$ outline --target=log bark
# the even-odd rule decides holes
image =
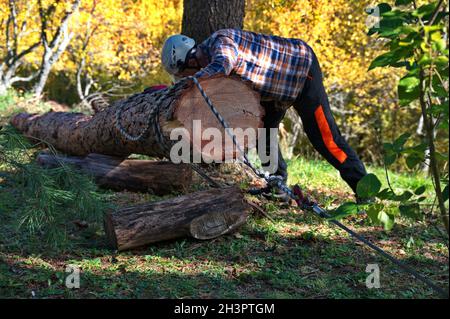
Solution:
[[[201,240],[211,239],[234,231],[246,221],[251,208],[244,200],[243,194],[238,187],[229,187],[224,189],[215,189],[197,192],[163,201],[134,206],[121,209],[115,212],[106,214],[104,222],[106,235],[112,247],[121,251],[138,247],[161,241],[189,236]]]
[[[169,156],[162,151],[155,133],[152,129],[141,141],[131,141],[125,138],[115,126],[117,109],[123,107],[122,125],[127,132],[132,135],[137,135],[145,129],[149,120],[155,120],[156,100],[163,95],[158,114],[159,125],[165,138],[170,140],[170,132],[176,128],[183,127],[187,129],[190,139],[194,140],[193,120],[201,120],[202,126],[197,135],[202,134],[206,128],[217,128],[222,132],[222,136],[226,136],[222,127],[210,110],[196,87],[192,83],[188,85],[177,89],[170,94],[165,94],[158,92],[153,94],[141,93],[117,102],[108,108],[92,116],[79,113],[52,112],[41,115],[22,113],[17,115],[11,119],[11,124],[27,136],[33,139],[43,140],[62,152],[70,155],[83,156],[94,153],[125,157],[133,153],[154,156]],[[201,80],[204,89],[222,115],[233,128],[251,128],[255,129],[263,127],[263,121],[264,111],[259,102],[259,96],[251,87],[249,83],[245,83],[237,78],[219,76]],[[200,138],[202,147],[210,142],[210,138]],[[230,149],[224,149],[226,154],[233,151]]]
[[[90,154],[85,157],[65,156],[46,153],[40,153],[36,160],[38,164],[48,168],[52,168],[59,167],[63,165],[71,165],[92,176],[98,185],[104,188],[112,189],[118,191],[126,190],[152,193],[159,196],[170,194],[174,192],[187,192],[192,182],[192,170],[188,164],[176,164],[166,161],[158,161],[127,159],[98,154]]]

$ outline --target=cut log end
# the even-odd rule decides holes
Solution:
[[[260,104],[260,97],[249,85],[244,83],[238,78],[213,77],[209,79],[201,81],[201,85],[217,110],[229,125],[232,129],[241,129],[234,132],[241,145],[247,148],[252,148],[256,146],[256,140],[252,140],[248,138],[244,138],[244,134],[249,130],[253,130],[255,134],[255,139],[257,136],[257,129],[263,127],[264,110]],[[232,158],[236,156],[236,151],[232,144],[224,141],[228,137],[222,125],[217,119],[212,112],[198,89],[195,86],[194,89],[186,90],[174,106],[174,118],[178,127],[182,127],[187,130],[190,141],[201,141],[198,145],[194,145],[194,151],[202,154],[203,157],[212,160],[223,160],[226,158]],[[212,141],[212,136],[204,136],[203,133],[206,129],[216,129],[221,133],[222,141],[221,145],[222,147],[221,152],[213,152],[210,148],[208,152],[204,147]],[[194,130],[194,123],[200,125],[200,129]]]
[[[202,240],[206,240],[215,238],[225,234],[230,233],[246,222],[247,214],[243,214],[238,212],[234,214],[219,212],[214,212],[207,214],[203,215],[193,220],[190,225],[190,235],[194,238]]]

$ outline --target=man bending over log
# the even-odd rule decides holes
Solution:
[[[341,176],[356,194],[357,183],[367,174],[363,164],[354,151],[342,136],[333,117],[323,83],[322,73],[316,56],[311,47],[299,39],[285,38],[232,29],[224,29],[216,32],[203,42],[197,45],[193,39],[183,35],[173,35],[166,40],[162,52],[162,62],[166,70],[177,80],[185,76],[207,77],[220,73],[227,75],[235,74],[252,83],[254,89],[261,94],[261,103],[266,109],[264,124],[266,128],[277,128],[289,107],[293,105],[300,116],[307,136],[317,151],[332,165],[339,171]],[[279,151],[278,168],[275,174],[280,175],[287,180],[287,166]],[[267,137],[266,150],[269,150],[270,141]]]

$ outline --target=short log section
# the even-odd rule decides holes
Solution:
[[[125,208],[106,214],[105,221],[105,229],[108,240],[111,246],[120,251],[126,250],[158,242],[187,236],[202,240],[211,239],[232,232],[245,223],[252,207],[245,202],[243,192],[238,187],[226,187],[226,188],[201,191],[162,201],[138,205]]]

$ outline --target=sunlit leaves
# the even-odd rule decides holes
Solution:
[[[367,210],[367,214],[368,216],[375,225],[379,224],[383,226],[386,231],[388,231],[392,229],[394,225],[395,221],[395,219],[394,215],[390,214],[385,210],[385,206],[382,204],[374,204],[376,205],[371,205]]]
[[[412,135],[412,129],[398,138],[393,143],[383,143],[385,165],[390,166],[404,155],[406,166],[410,169],[416,169],[419,164],[448,166],[448,145],[445,148],[447,152],[436,151],[436,145],[439,140],[448,141],[448,84],[444,84],[448,77],[448,43],[444,40],[445,25],[440,23],[442,16],[449,13],[437,12],[438,6],[442,4],[440,0],[425,4],[406,0],[397,0],[394,7],[383,13],[376,35],[380,38],[384,38],[387,42],[386,46],[389,50],[374,60],[370,69],[391,66],[402,67],[401,61],[405,61],[404,66],[407,72],[398,83],[398,96],[400,105],[414,108],[419,104],[421,109],[424,131],[428,138],[425,143],[414,146],[407,147],[406,143]],[[425,186],[419,186],[413,191],[405,190],[399,195],[394,193],[390,184],[388,189],[383,190],[376,195],[382,201],[398,202],[399,206],[386,206],[392,208],[398,207],[398,213],[402,216],[413,219],[419,219],[422,215],[421,204],[426,198],[425,194],[426,190]],[[384,208],[373,206],[369,209],[371,220],[383,223],[387,229],[392,226],[394,213],[390,213]],[[396,28],[388,27],[393,19],[401,20],[403,25]],[[432,170],[435,183],[440,180],[436,167]],[[444,201],[448,200],[448,185],[443,193]],[[441,214],[447,214],[443,210],[442,200],[440,207]],[[439,199],[439,192],[435,186],[436,195]],[[431,142],[432,137],[437,140]]]
[[[357,194],[362,198],[369,198],[375,196],[380,191],[381,187],[381,183],[376,175],[372,174],[368,174],[360,180],[357,186]]]
[[[352,202],[346,202],[339,207],[335,210],[331,212],[331,218],[337,220],[341,219],[348,216],[354,215],[358,213],[359,209],[357,204]]]
[[[401,57],[394,52],[388,52],[386,53],[381,55],[376,58],[371,64],[369,68],[369,70],[375,69],[375,68],[379,67],[383,67],[395,64],[396,62],[400,60]]]

